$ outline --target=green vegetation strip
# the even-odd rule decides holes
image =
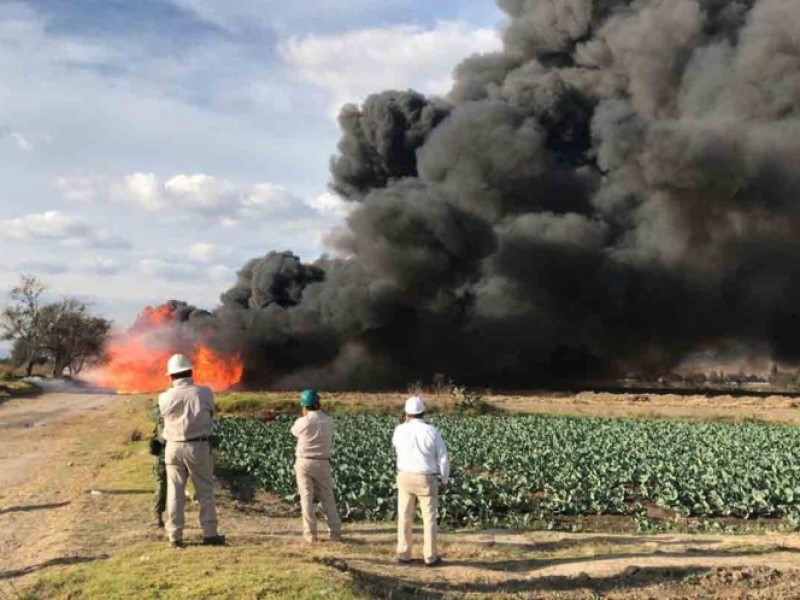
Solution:
[[[691,517],[785,517],[796,523],[800,514],[800,428],[775,425],[716,423],[692,424],[660,420],[596,419],[540,416],[472,417],[441,416],[432,419],[449,445],[454,477],[440,504],[440,517],[446,525],[532,525],[559,515],[640,514],[644,505],[654,504]],[[395,470],[391,436],[397,420],[386,415],[337,416],[336,447],[333,465],[337,499],[345,520],[383,520],[395,517]],[[289,432],[292,418],[280,417],[270,422],[243,418],[229,418],[219,421],[221,466],[234,472],[249,474],[261,488],[279,495],[288,503],[298,502],[293,467],[294,440]]]

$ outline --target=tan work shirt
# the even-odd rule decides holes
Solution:
[[[296,457],[310,459],[329,459],[332,453],[333,439],[335,424],[333,418],[322,410],[309,411],[307,415],[296,420],[291,429],[291,434],[297,438]]]
[[[191,378],[184,378],[173,381],[171,388],[159,395],[158,405],[164,420],[164,440],[175,442],[191,440],[212,435],[213,418],[215,408],[213,392],[206,386],[196,386]]]

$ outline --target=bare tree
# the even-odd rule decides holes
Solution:
[[[26,375],[31,376],[33,367],[41,357],[43,352],[43,339],[45,331],[42,326],[42,313],[41,296],[47,287],[34,275],[22,275],[19,284],[11,289],[9,296],[9,304],[2,312],[0,316],[0,332],[3,340],[14,340],[14,354],[26,368]]]

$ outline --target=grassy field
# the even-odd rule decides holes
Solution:
[[[615,521],[581,519],[578,532],[529,530],[471,529],[448,531],[442,535],[442,549],[448,565],[439,570],[394,565],[394,523],[347,523],[344,543],[303,544],[297,508],[269,494],[226,484],[218,492],[221,528],[231,541],[227,548],[207,548],[196,544],[178,552],[167,547],[162,532],[149,529],[152,477],[145,439],[152,426],[145,413],[154,396],[117,397],[109,408],[89,414],[71,426],[75,441],[65,452],[71,466],[67,472],[44,473],[16,493],[20,504],[57,486],[70,497],[70,505],[48,512],[38,554],[31,554],[29,570],[0,570],[0,598],[327,598],[559,598],[723,598],[745,594],[750,598],[792,598],[800,577],[793,569],[800,543],[798,535],[757,529],[757,535],[719,535],[711,533],[624,534]],[[297,413],[296,394],[220,394],[218,403],[224,415],[270,416]],[[388,412],[399,417],[405,394],[324,394],[327,405],[340,415]],[[519,397],[489,399],[508,412],[579,412],[593,406],[591,399],[571,397],[558,402],[537,396]],[[199,540],[196,505],[188,503],[187,540]],[[456,413],[452,398],[444,395],[430,400],[438,414]],[[625,409],[643,404],[641,400],[618,399],[608,404],[608,412],[625,415]],[[775,418],[771,411],[795,411],[777,399],[766,405],[765,421]],[[670,412],[670,404],[654,399],[647,403],[652,412]],[[708,410],[707,401],[699,398],[693,410]],[[745,410],[762,412],[765,405],[746,406]],[[679,418],[699,419],[699,414]]]

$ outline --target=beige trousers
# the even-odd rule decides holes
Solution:
[[[171,542],[183,540],[185,491],[187,478],[191,478],[200,507],[200,524],[204,538],[218,535],[214,491],[213,464],[210,444],[206,442],[174,442],[169,441],[166,446],[165,459],[168,485],[167,490],[167,513],[166,530]]]
[[[438,530],[436,516],[438,499],[439,481],[438,477],[411,473],[399,472],[397,476],[398,500],[398,534],[397,555],[399,559],[407,560],[411,559],[412,535],[412,529],[415,506],[418,502],[423,522],[423,556],[426,563],[430,563],[438,557],[437,550],[437,536]]]
[[[297,458],[295,464],[295,469],[298,489],[302,511],[303,535],[307,541],[315,541],[317,537],[317,521],[315,499],[321,504],[325,513],[331,539],[338,539],[341,535],[341,520],[336,507],[331,476],[330,462],[326,460],[320,460]]]

